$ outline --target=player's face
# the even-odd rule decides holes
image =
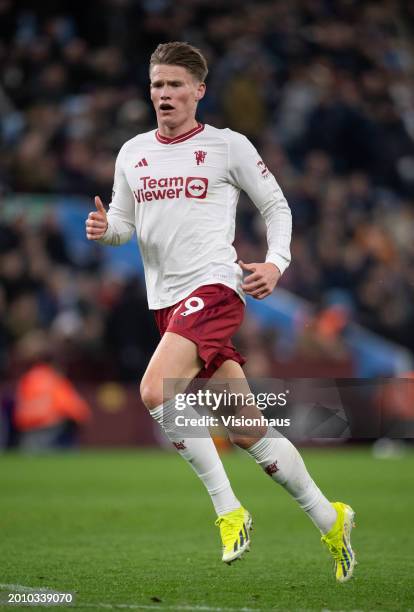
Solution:
[[[205,95],[205,84],[197,82],[191,73],[185,67],[160,64],[153,67],[150,73],[151,98],[156,112],[158,125],[169,132],[183,133],[195,126],[195,115],[198,101]]]

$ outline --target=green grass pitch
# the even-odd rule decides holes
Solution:
[[[309,520],[282,489],[275,484],[242,452],[228,453],[223,459],[237,495],[253,515],[252,551],[243,560],[228,566],[221,563],[219,535],[214,525],[214,512],[204,488],[184,461],[173,452],[149,451],[109,452],[37,457],[6,455],[0,459],[0,591],[6,592],[10,584],[77,592],[76,609],[196,610],[203,612],[238,610],[414,610],[414,453],[387,460],[374,459],[368,449],[306,450],[303,455],[314,478],[330,498],[349,502],[356,511],[357,528],[353,533],[353,543],[359,563],[353,581],[339,586],[334,582],[331,559],[319,541],[318,533]]]

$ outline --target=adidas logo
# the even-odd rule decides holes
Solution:
[[[148,166],[148,163],[146,159],[144,158],[143,158],[133,167],[141,167]]]

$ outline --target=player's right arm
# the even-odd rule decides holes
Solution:
[[[107,213],[99,196],[95,196],[95,201],[96,211],[89,213],[86,223],[86,235],[89,240],[96,240],[103,244],[115,246],[119,246],[129,241],[135,230],[135,210],[134,197],[125,176],[123,165],[123,160],[125,147],[122,147],[116,159],[113,192],[113,196]]]

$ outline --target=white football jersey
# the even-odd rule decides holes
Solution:
[[[155,130],[138,135],[125,143],[121,149],[116,161],[113,198],[108,211],[108,229],[100,242],[116,246],[123,244],[136,232],[144,267],[149,309],[160,309],[177,303],[201,285],[220,283],[232,288],[245,300],[241,285],[243,276],[234,246],[236,208],[240,191],[245,191],[264,217],[267,228],[268,251],[266,261],[274,263],[282,273],[290,263],[291,214],[285,198],[273,175],[269,172],[256,150],[246,137],[229,129],[217,129],[211,126],[199,124],[193,130],[173,139],[165,138]]]

